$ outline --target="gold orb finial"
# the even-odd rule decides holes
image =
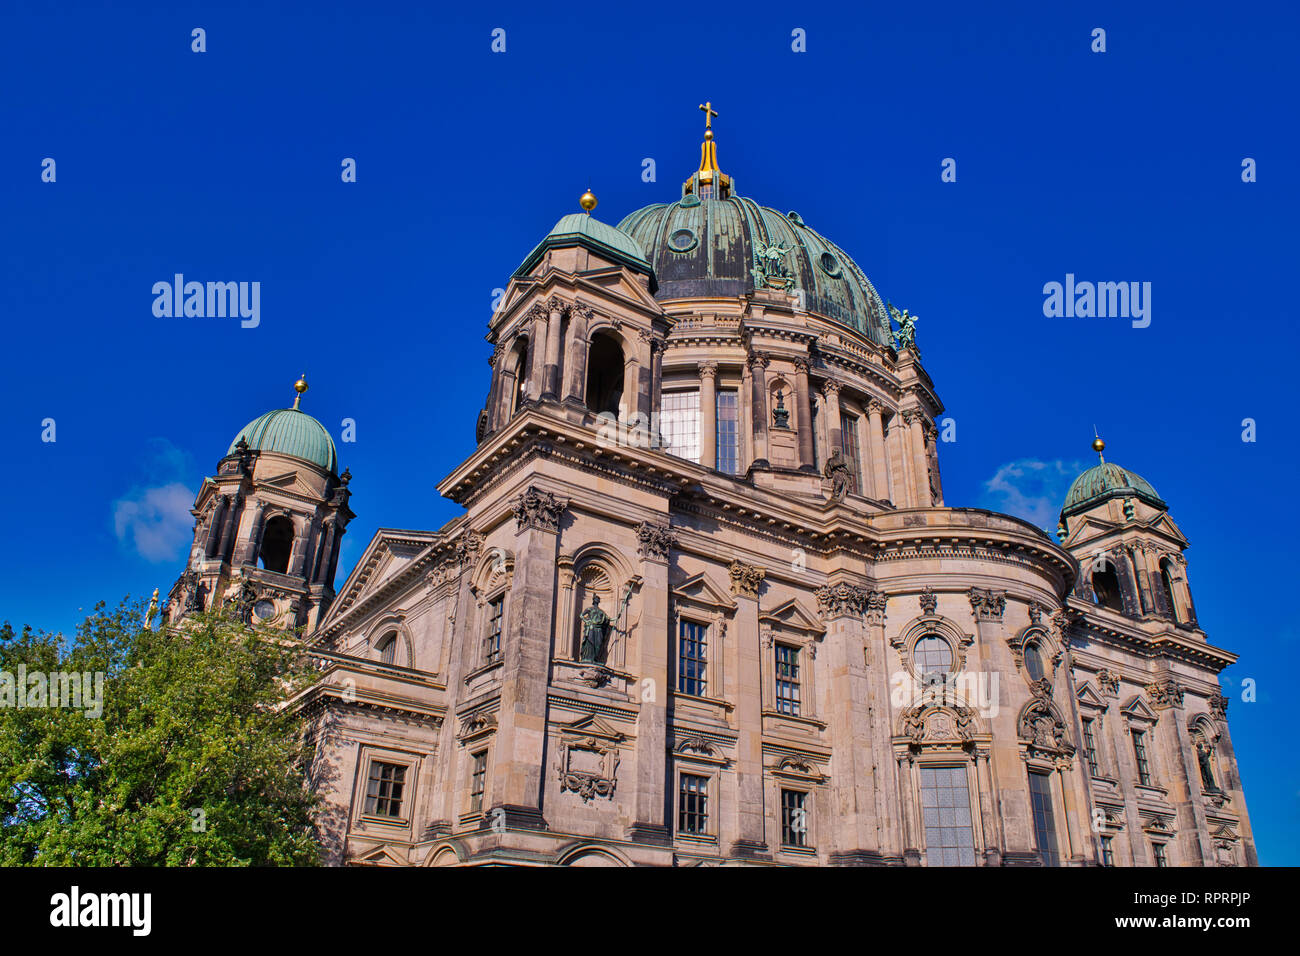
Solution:
[[[598,203],[597,199],[590,188],[580,197],[580,204],[583,209],[589,213],[596,207]]]
[[[296,393],[293,405],[293,409],[298,409],[301,397],[308,389],[309,387],[305,377],[305,372],[300,377],[294,384],[294,388]]]
[[[1100,453],[1104,451],[1105,443],[1100,437],[1096,437],[1093,441],[1091,446],[1094,451]]]

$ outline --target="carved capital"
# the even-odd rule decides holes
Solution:
[[[827,380],[820,386],[823,393],[829,401],[837,399],[841,389],[841,384],[833,380]]]
[[[568,500],[558,498],[548,492],[541,491],[531,486],[514,501],[513,511],[517,524],[517,529],[534,528],[554,532],[558,531],[560,517],[568,504]]]
[[[697,366],[698,372],[701,378],[716,378],[718,367],[717,363],[713,361],[710,361],[701,363]]]
[[[919,596],[919,603],[923,616],[935,615],[937,606],[937,596],[931,587],[927,586]]]
[[[885,409],[883,404],[878,400],[873,398],[869,400],[866,407],[869,416],[876,415],[882,415]]]
[[[729,569],[730,585],[732,594],[757,599],[758,591],[765,576],[765,570],[734,560]]]
[[[643,559],[653,559],[661,561],[667,561],[670,551],[677,543],[676,535],[668,524],[655,524],[648,522],[643,522],[637,527],[638,547],[638,554]]]
[[[1223,695],[1211,695],[1208,700],[1210,711],[1213,717],[1217,720],[1222,720],[1226,719],[1226,713],[1229,703],[1229,698]]]
[[[1006,603],[1005,591],[975,588],[971,588],[969,594],[970,602],[976,621],[995,622],[1002,621]]]
[[[805,375],[809,372],[810,368],[808,361],[801,359],[796,359],[793,363],[796,374]]]
[[[1098,684],[1104,696],[1112,698],[1116,698],[1118,695],[1120,680],[1120,675],[1113,671],[1106,669],[1100,669],[1096,674]]]
[[[747,361],[748,365],[754,369],[766,369],[770,363],[770,357],[764,353],[758,352],[753,352],[748,356]]]
[[[880,590],[868,590],[867,595],[865,613],[867,623],[873,625],[885,625],[886,618],[887,595]]]
[[[1168,678],[1148,685],[1146,689],[1155,709],[1166,709],[1172,707],[1182,707],[1185,689],[1176,679]]]
[[[820,612],[823,617],[833,617],[849,615],[861,615],[867,607],[870,593],[866,588],[846,583],[841,583],[822,587],[815,592]]]

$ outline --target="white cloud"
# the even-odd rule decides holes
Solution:
[[[1069,486],[1082,469],[1078,463],[1066,463],[1061,460],[1047,462],[1031,459],[1023,459],[1001,465],[994,476],[984,484],[983,496],[985,507],[1027,520],[1039,527],[1050,530],[1054,529]]]
[[[114,526],[116,535],[120,543],[135,550],[140,556],[151,562],[176,561],[191,540],[194,520],[190,512],[194,497],[194,491],[181,482],[172,482],[164,485],[135,490],[114,502]]]

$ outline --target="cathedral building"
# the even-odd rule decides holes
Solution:
[[[707,127],[699,165],[675,200],[634,211],[614,227],[594,217],[591,192],[522,259],[489,326],[491,380],[472,452],[437,488],[464,511],[438,531],[379,529],[342,585],[333,580],[351,495],[328,430],[298,407],[273,410],[242,429],[195,500],[196,534],[188,565],[167,600],[168,617],[230,601],[251,618],[304,629],[323,679],[298,703],[310,716],[329,862],[362,865],[964,865],[1173,866],[1256,865],[1256,854],[1217,674],[1237,658],[1212,644],[1198,624],[1183,554],[1188,542],[1149,482],[1103,457],[1071,485],[1055,538],[1019,518],[944,503],[935,422],[944,409],[920,356],[912,316],[889,307],[851,256],[792,211],[783,214],[738,194]]]

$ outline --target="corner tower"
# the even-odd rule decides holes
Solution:
[[[243,618],[290,628],[314,628],[330,605],[341,539],[353,514],[348,506],[350,472],[337,473],[337,448],[325,427],[298,407],[308,386],[304,376],[296,382],[292,407],[270,410],[239,429],[212,477],[204,479],[191,512],[195,518],[194,536],[187,567],[170,591],[165,609],[169,620],[213,607],[234,604]]]

